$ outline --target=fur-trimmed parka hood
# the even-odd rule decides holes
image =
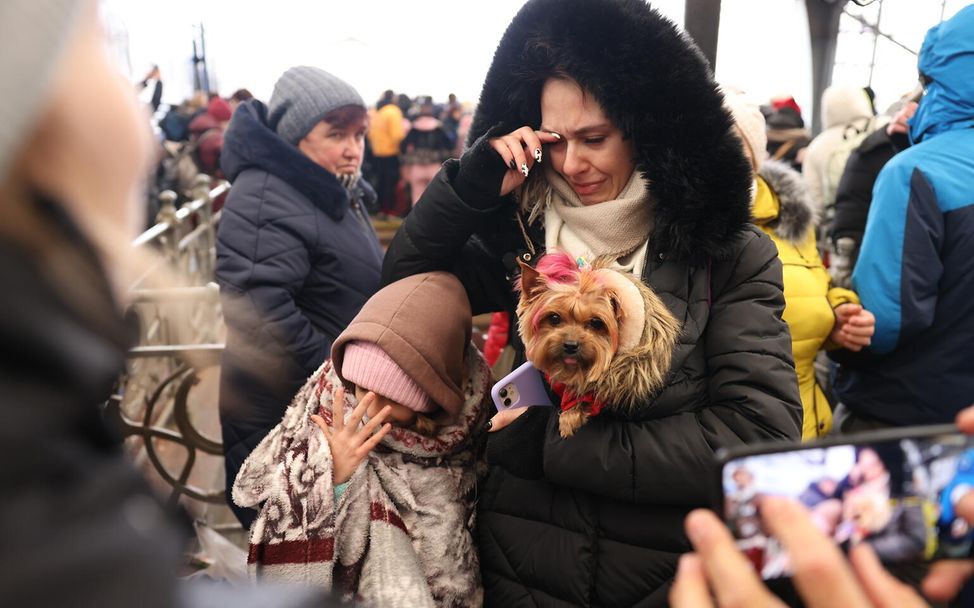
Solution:
[[[554,74],[569,75],[599,101],[605,113],[635,144],[638,170],[648,181],[649,198],[655,205],[655,228],[650,240],[653,251],[671,257],[699,260],[708,256],[721,259],[727,256],[734,236],[750,221],[750,166],[732,129],[733,122],[704,57],[685,33],[642,0],[529,0],[515,17],[500,42],[487,75],[469,135],[470,144],[494,128],[493,133],[506,132],[525,125],[540,127],[540,93],[544,82]]]
[[[777,198],[779,205],[777,217],[754,217],[755,223],[769,226],[776,236],[797,245],[801,243],[814,224],[814,214],[805,184],[800,174],[786,164],[777,161],[769,160],[762,163],[759,173]]]

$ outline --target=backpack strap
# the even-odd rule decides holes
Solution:
[[[786,140],[781,146],[780,145],[772,156],[772,160],[780,160],[784,158],[791,149],[795,146],[796,140],[794,139]]]

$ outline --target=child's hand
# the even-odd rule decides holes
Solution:
[[[347,425],[344,420],[344,411],[345,391],[340,387],[336,392],[333,404],[333,428],[330,428],[320,416],[314,414],[310,417],[323,432],[330,447],[333,460],[333,482],[336,486],[348,481],[358,466],[391,429],[391,424],[386,424],[373,434],[392,410],[388,405],[360,429],[361,422],[370,405],[375,401],[376,395],[370,391],[353,410]]]

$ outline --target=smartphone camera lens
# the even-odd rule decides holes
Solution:
[[[504,399],[503,403],[504,403],[505,406],[510,406],[512,402],[511,399],[507,398],[509,399]]]
[[[506,388],[502,388],[499,392],[499,395],[503,398],[507,397],[508,392]]]

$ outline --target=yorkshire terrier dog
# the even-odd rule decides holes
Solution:
[[[522,263],[519,285],[520,298],[517,310],[520,335],[525,345],[527,359],[547,377],[552,388],[561,398],[559,429],[561,437],[569,438],[592,416],[604,409],[630,410],[647,400],[662,386],[670,366],[672,353],[681,326],[656,294],[632,275],[608,268],[610,260],[600,259],[590,264],[575,261],[568,254],[557,252],[541,257],[534,268]]]

